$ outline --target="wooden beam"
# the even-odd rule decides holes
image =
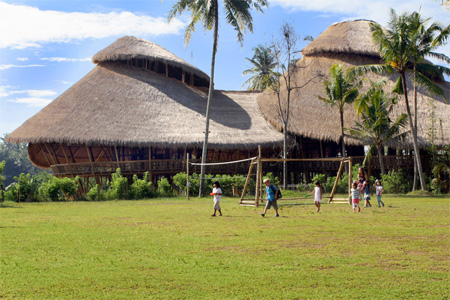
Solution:
[[[116,159],[117,164],[117,168],[120,168],[119,156],[118,155],[117,146],[114,146]]]
[[[86,150],[88,154],[91,166],[91,174],[95,175],[94,169],[94,165],[92,156],[89,148],[87,144],[86,145]]]
[[[57,164],[55,160],[51,154],[51,152],[48,147],[48,144],[45,144],[45,146],[52,160],[54,165],[56,165]]]
[[[250,165],[248,175],[245,182],[241,197],[240,201],[241,205],[243,201],[245,196],[249,181],[250,181],[251,174],[254,164],[254,160],[252,160]]]
[[[340,175],[341,176],[344,165],[345,164],[344,159],[342,159],[338,172],[336,178],[331,194],[330,194],[328,203],[331,203],[333,199],[333,197],[335,193],[339,179]]]
[[[66,160],[66,164],[69,164],[69,161],[63,146],[64,145],[60,144],[60,148],[62,149],[64,156]]]
[[[50,162],[46,154],[45,153],[45,152],[40,143],[38,144],[40,149],[48,163],[51,168],[51,166],[52,164]]]
[[[187,153],[186,156],[186,175],[187,173],[186,180],[186,184],[187,186],[186,185],[187,200],[190,200],[189,191],[189,184],[190,186],[189,177],[189,153]]]
[[[182,73],[182,83],[186,83],[185,81],[186,77],[185,79],[186,75],[185,77],[185,71],[183,68]]]
[[[191,71],[190,76],[190,85],[194,86],[194,75]]]
[[[166,77],[169,77],[169,72],[168,65],[166,62],[165,67],[166,73]]]

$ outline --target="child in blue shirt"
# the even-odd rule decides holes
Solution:
[[[277,200],[279,191],[275,186],[271,185],[270,180],[266,178],[263,182],[266,186],[267,202],[264,211],[261,215],[263,218],[265,215],[268,208],[269,210],[272,206],[274,208],[276,213],[275,217],[279,217],[278,210]]]

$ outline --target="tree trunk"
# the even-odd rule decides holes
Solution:
[[[399,74],[402,77],[406,108],[409,119],[410,128],[413,135],[413,143],[415,159],[417,164],[418,173],[421,185],[421,189],[424,190],[426,189],[426,184],[424,178],[422,166],[421,162],[419,149],[417,143],[417,133],[415,129],[410,109],[409,104],[407,91],[406,78],[405,74],[403,72]]]
[[[342,156],[343,158],[346,157],[345,145],[344,138],[344,111],[342,110],[340,110],[340,118],[341,134],[341,138],[342,152]],[[348,166],[349,165],[345,164],[345,171],[348,175],[349,173]]]
[[[284,136],[283,147],[283,159],[286,159],[287,157],[287,124],[285,123],[283,123],[283,132]],[[286,161],[283,161],[283,189],[286,189],[287,183],[287,165]]]
[[[205,165],[207,157],[208,142],[209,130],[209,116],[210,104],[214,89],[214,82],[215,60],[217,50],[218,30],[218,5],[217,0],[215,0],[215,21],[214,28],[213,47],[211,67],[210,83],[209,88],[207,103],[206,112],[206,117],[205,136],[202,153],[201,168],[201,172],[200,187],[199,196],[203,196],[205,189]]]
[[[416,130],[416,136],[417,134],[417,86],[415,81],[416,77],[416,67],[414,64],[414,126]],[[417,181],[418,173],[417,162],[414,158],[414,169],[413,186],[412,190],[415,191],[417,188]]]
[[[384,162],[383,157],[383,149],[382,145],[377,145],[377,148],[379,160],[381,170],[381,174],[385,174]]]

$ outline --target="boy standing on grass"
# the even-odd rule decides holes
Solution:
[[[316,181],[315,184],[316,185],[314,189],[309,195],[315,194],[314,195],[314,203],[317,208],[317,211],[315,212],[319,212],[320,211],[320,207],[322,196],[322,188],[319,181]]]
[[[269,182],[271,181],[267,178],[262,182],[266,185],[266,188],[267,200],[266,205],[264,211],[261,215],[263,218],[265,215],[267,210],[271,208],[272,207],[274,208],[276,213],[275,217],[279,217],[278,210],[277,202],[278,194],[279,190]]]
[[[353,212],[357,211],[356,210],[356,208],[358,208],[358,212],[360,212],[360,208],[359,204],[360,198],[360,192],[361,192],[359,188],[358,187],[358,183],[356,182],[354,182],[352,186],[351,192],[352,198],[352,202]]]

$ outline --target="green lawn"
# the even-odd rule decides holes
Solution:
[[[352,213],[350,205],[338,204],[323,205],[321,213],[315,213],[314,205],[282,206],[280,218],[274,218],[272,210],[265,219],[259,215],[263,208],[239,207],[236,199],[226,198],[222,201],[223,217],[212,217],[212,199],[195,199],[188,201],[178,198],[141,201],[5,204],[0,207],[1,257],[0,298],[11,299],[274,299],[448,299],[450,295],[450,197],[430,197],[426,198],[385,196],[386,208],[363,208],[361,213]]]

